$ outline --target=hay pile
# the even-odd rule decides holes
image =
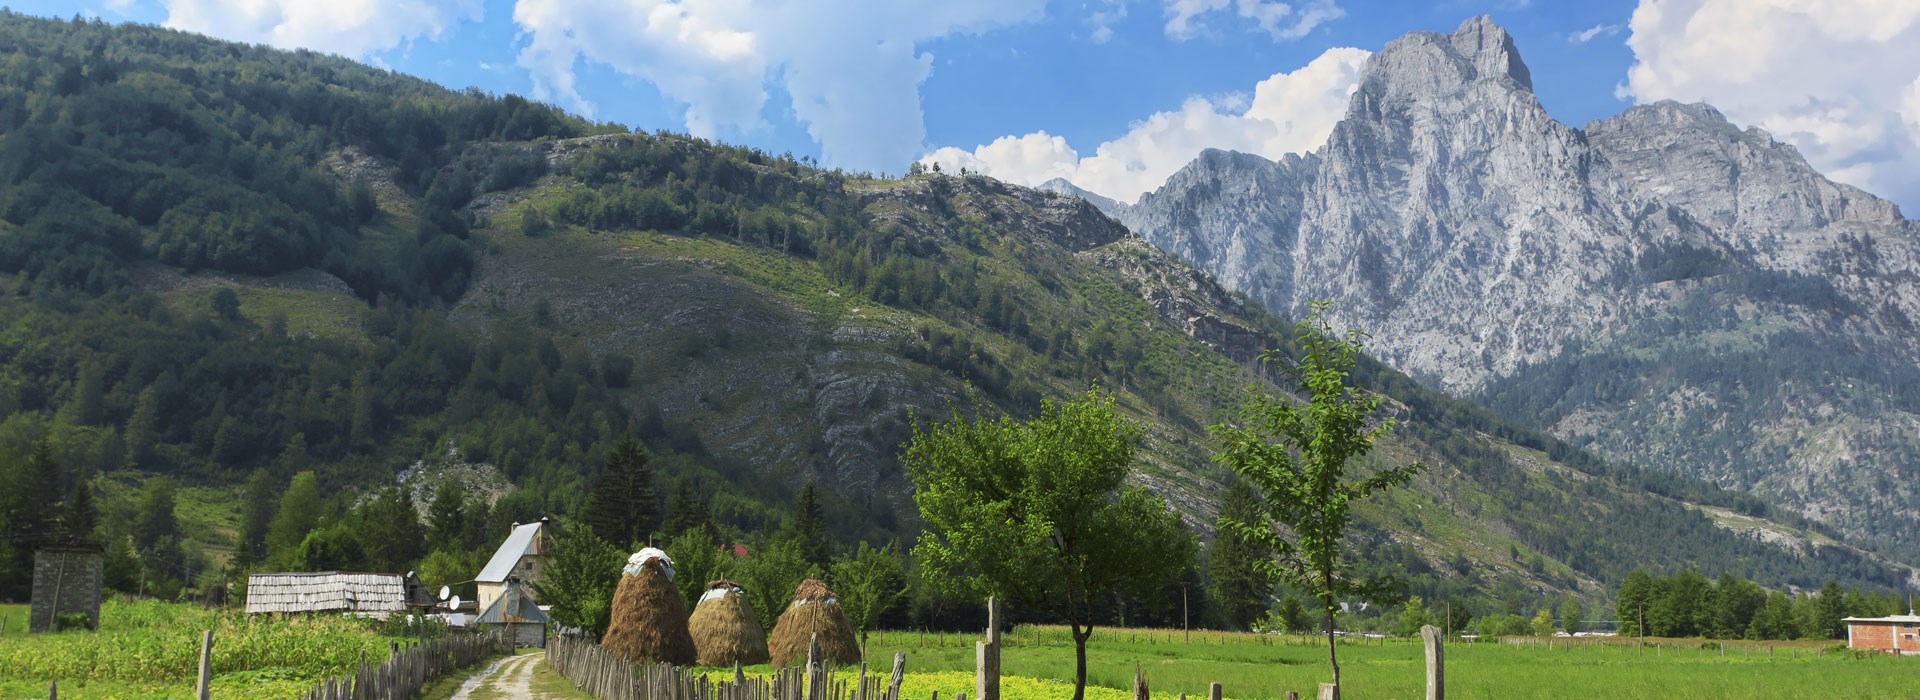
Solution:
[[[680,665],[689,665],[695,660],[695,648],[688,629],[688,615],[679,593],[667,574],[666,566],[660,559],[651,559],[639,568],[639,574],[623,574],[613,600],[611,622],[600,646],[633,662],[664,662]]]
[[[770,659],[765,632],[751,607],[734,582],[723,579],[707,583],[707,591],[697,604],[689,622],[689,627],[697,653],[696,660],[700,666],[725,667],[735,664],[748,665],[767,663]]]
[[[771,661],[776,668],[785,668],[805,664],[811,638],[817,633],[825,663],[833,665],[855,664],[861,660],[858,643],[834,593],[821,581],[809,579],[800,584],[788,609],[782,613],[776,622],[770,642]]]

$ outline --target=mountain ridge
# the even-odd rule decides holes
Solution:
[[[1920,226],[1903,219],[1893,203],[1819,176],[1794,149],[1758,129],[1738,129],[1710,106],[1655,102],[1574,129],[1542,110],[1512,38],[1486,17],[1475,17],[1450,34],[1416,32],[1393,40],[1370,58],[1344,118],[1317,152],[1275,160],[1205,153],[1120,214],[1130,229],[1281,313],[1298,314],[1311,299],[1333,300],[1336,325],[1373,330],[1380,358],[1426,382],[1620,459],[1694,475],[1727,487],[1749,489],[1852,532],[1920,552],[1920,517],[1870,515],[1883,498],[1920,507],[1920,492],[1878,475],[1920,471],[1907,396],[1920,355],[1912,320],[1920,315],[1920,294],[1910,282],[1920,268]],[[1697,360],[1726,352],[1718,369]]]

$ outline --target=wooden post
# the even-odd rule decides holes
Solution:
[[[1136,663],[1134,681],[1133,696],[1134,700],[1150,700],[1150,695],[1147,682],[1141,671],[1138,663]]]
[[[1182,589],[1183,597],[1183,641],[1187,643],[1191,642],[1190,633],[1190,623],[1188,597],[1188,588],[1184,584]]]
[[[213,644],[213,634],[212,629],[203,631],[202,648],[199,656],[198,677],[196,688],[196,699],[201,700],[210,700],[210,685],[212,673],[211,666],[211,651]]]
[[[48,700],[57,700],[58,696],[57,689],[57,680],[55,681],[50,681]]]
[[[1285,700],[1299,700],[1298,692],[1290,690],[1285,693]]]
[[[1339,691],[1338,686],[1332,683],[1323,683],[1318,686],[1317,700],[1339,700]]]
[[[990,597],[988,603],[988,619],[986,639],[976,644],[976,700],[1000,700],[1000,635],[999,604],[995,598]]]
[[[1219,682],[1210,683],[1208,696],[1209,700],[1222,700],[1222,687]]]
[[[900,686],[903,680],[906,654],[902,651],[895,654],[887,696],[887,700],[900,700]]]
[[[1420,629],[1425,648],[1426,678],[1427,685],[1426,700],[1444,700],[1444,684],[1442,632],[1440,628],[1430,625],[1425,625]]]

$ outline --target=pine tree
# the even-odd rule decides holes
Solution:
[[[171,477],[159,476],[148,480],[143,486],[137,502],[133,533],[137,547],[142,551],[149,551],[164,537],[178,537],[178,524],[175,512],[177,485]]]
[[[689,533],[712,533],[713,527],[710,514],[710,505],[707,498],[698,493],[691,480],[683,476],[676,480],[675,489],[669,500],[667,516],[661,530],[667,538],[677,538]]]
[[[276,481],[268,470],[261,468],[251,474],[244,488],[241,518],[241,536],[243,548],[250,552],[250,556],[256,560],[264,557],[267,535],[277,508],[279,495]]]
[[[1221,503],[1209,565],[1211,594],[1228,626],[1233,629],[1246,630],[1267,610],[1274,583],[1263,564],[1273,559],[1275,552],[1259,540],[1245,536],[1232,523],[1258,523],[1261,513],[1257,492],[1245,479],[1235,479]]]
[[[309,470],[295,475],[279,501],[279,506],[269,527],[266,542],[267,559],[277,564],[291,564],[307,534],[319,524],[322,506],[316,475]]]
[[[125,431],[129,463],[135,466],[145,466],[152,458],[157,439],[158,414],[160,409],[158,387],[157,383],[148,386],[140,393],[135,403],[135,409],[126,426]]]
[[[608,457],[605,470],[589,495],[583,516],[586,525],[604,540],[618,547],[646,544],[657,522],[652,468],[645,452],[630,433],[618,443]]]
[[[62,529],[69,538],[84,541],[91,541],[98,523],[98,512],[93,500],[91,486],[85,482],[80,482],[75,487],[73,495],[67,501],[65,512],[62,517]]]
[[[403,571],[412,569],[425,553],[424,540],[416,508],[409,488],[392,487],[384,490],[362,504],[356,511],[359,527],[354,530],[368,566],[378,571]]]
[[[1624,579],[1617,594],[1615,607],[1616,617],[1620,622],[1621,633],[1630,636],[1643,636],[1646,632],[1645,625],[1648,609],[1652,605],[1654,592],[1652,577],[1642,569],[1636,567]]]
[[[809,480],[803,487],[798,498],[788,534],[788,538],[796,544],[803,559],[811,565],[825,569],[832,563],[832,555],[822,509],[818,501],[815,484]]]
[[[439,485],[429,506],[427,514],[428,532],[428,550],[464,548],[467,525],[467,502],[464,485],[459,479],[449,478]]]

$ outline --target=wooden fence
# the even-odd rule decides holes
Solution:
[[[801,668],[776,670],[771,678],[747,678],[736,668],[733,679],[716,679],[667,664],[634,664],[604,649],[591,640],[564,635],[550,640],[546,662],[580,689],[601,700],[899,700],[899,688],[904,672],[904,652],[895,656],[894,667],[890,677],[870,676],[863,665],[855,678],[835,678],[831,671],[819,671],[810,679]],[[809,663],[809,668],[821,668],[818,664]]]
[[[370,665],[364,659],[353,673],[328,679],[301,696],[302,700],[384,700],[415,697],[427,683],[449,672],[471,666],[489,657],[514,653],[514,637],[508,629],[498,629],[482,633],[453,634],[433,639],[405,650],[394,649],[386,661],[377,665]]]

